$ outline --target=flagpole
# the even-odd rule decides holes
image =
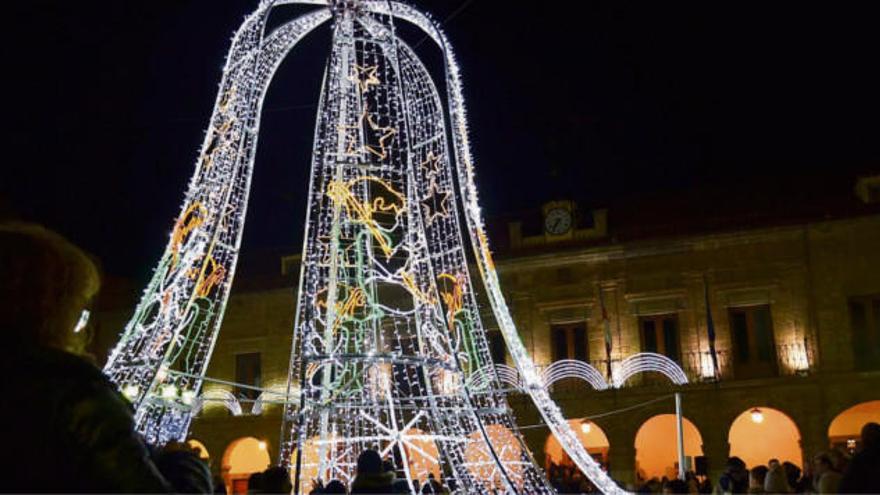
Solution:
[[[716,337],[713,318],[712,317],[707,276],[704,272],[703,276],[704,290],[704,294],[706,310],[706,316],[707,332],[711,362],[713,367],[713,377],[715,381],[720,380],[720,373],[715,345],[715,337]]]
[[[674,393],[675,399],[676,420],[677,438],[678,468],[678,478],[684,481],[686,477],[685,454],[684,448],[683,429],[682,402],[680,392]]]

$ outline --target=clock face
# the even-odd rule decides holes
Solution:
[[[572,218],[571,213],[569,210],[562,208],[553,208],[547,212],[545,219],[545,229],[548,234],[559,235],[566,233],[572,228]]]

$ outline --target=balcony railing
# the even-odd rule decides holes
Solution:
[[[710,351],[691,351],[683,353],[683,367],[691,383],[708,382],[722,380],[728,380],[733,378],[732,368],[730,365],[730,356],[727,350],[718,350],[714,360]]]

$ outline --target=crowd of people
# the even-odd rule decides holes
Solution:
[[[691,472],[687,473],[686,480],[653,478],[638,484],[634,491],[641,493],[687,493],[691,494],[712,493],[721,495],[747,493],[785,494],[880,493],[880,423],[867,423],[861,431],[861,447],[855,455],[851,456],[836,449],[821,452],[815,455],[802,469],[790,461],[781,462],[777,459],[770,459],[767,463],[748,468],[742,459],[735,457],[728,458],[723,473],[714,485],[706,476],[698,476]]]
[[[390,459],[382,460],[378,452],[367,448],[359,455],[356,468],[356,474],[349,487],[340,480],[332,480],[325,484],[318,481],[313,481],[313,487],[309,494],[371,494],[412,493],[409,482],[405,477],[399,475],[394,463]],[[416,492],[426,495],[450,494],[454,487],[445,486],[431,473],[423,483],[419,484],[419,480],[414,480]]]
[[[7,351],[1,363],[7,395],[16,399],[3,401],[3,437],[12,448],[1,449],[3,465],[14,467],[5,472],[3,490],[13,492],[226,493],[222,480],[212,478],[208,466],[188,445],[171,443],[158,450],[147,446],[135,430],[131,406],[83,352],[82,334],[73,330],[99,288],[98,268],[86,254],[59,235],[33,224],[0,224],[0,314],[3,318]],[[767,464],[748,468],[741,458],[731,457],[716,485],[691,473],[684,479],[650,479],[628,489],[640,493],[880,493],[880,424],[868,423],[861,432],[861,450],[852,457],[833,449],[816,455],[803,471],[792,463],[770,459]],[[365,450],[358,459],[356,475],[349,487],[337,479],[324,484],[315,482],[311,493],[409,493],[408,480],[397,476],[393,461],[382,461],[377,451]],[[559,493],[591,493],[596,489],[574,466],[551,466],[547,477]],[[249,477],[249,493],[290,493],[289,471],[275,466]],[[432,476],[417,489],[424,494],[454,493],[456,486],[445,486]],[[40,462],[19,462],[23,459]]]
[[[585,476],[576,468],[572,462],[563,465],[557,464],[551,462],[547,470],[547,475],[551,485],[559,493],[592,493],[596,492],[596,488],[590,483],[589,479]]]

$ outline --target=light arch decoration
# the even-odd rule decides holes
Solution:
[[[209,126],[180,211],[164,252],[134,314],[110,356],[104,371],[134,404],[137,427],[153,443],[185,439],[216,339],[237,264],[266,89],[281,61],[297,42],[322,23],[333,20],[333,42],[323,82],[316,129],[293,345],[281,441],[281,461],[287,463],[294,451],[295,487],[303,487],[303,473],[315,472],[319,479],[350,478],[357,455],[366,448],[399,453],[410,490],[416,487],[405,456],[416,440],[437,445],[441,465],[462,492],[548,493],[552,490],[518,433],[498,375],[492,365],[464,247],[468,239],[492,308],[523,386],[549,427],[576,465],[606,494],[622,491],[589,455],[543,386],[543,379],[523,346],[502,294],[478,202],[460,72],[451,47],[442,31],[424,14],[409,5],[389,0],[263,0],[234,35]],[[416,25],[436,43],[445,58],[445,102],[430,74],[394,26],[400,20]],[[271,9],[283,4],[311,4],[315,9],[267,33],[265,27]],[[314,439],[313,449],[302,449],[305,438]]]
[[[544,369],[541,377],[545,388],[549,388],[555,383],[564,379],[578,379],[588,383],[594,390],[604,390],[610,388],[604,376],[594,367],[590,364],[584,361],[569,359],[565,359],[554,362]]]
[[[689,382],[687,377],[680,365],[673,360],[666,356],[661,354],[648,352],[641,352],[630,356],[623,360],[613,374],[612,381],[614,387],[619,388],[623,386],[628,379],[637,374],[647,372],[658,372],[669,378],[671,382],[677,385],[683,385]]]

